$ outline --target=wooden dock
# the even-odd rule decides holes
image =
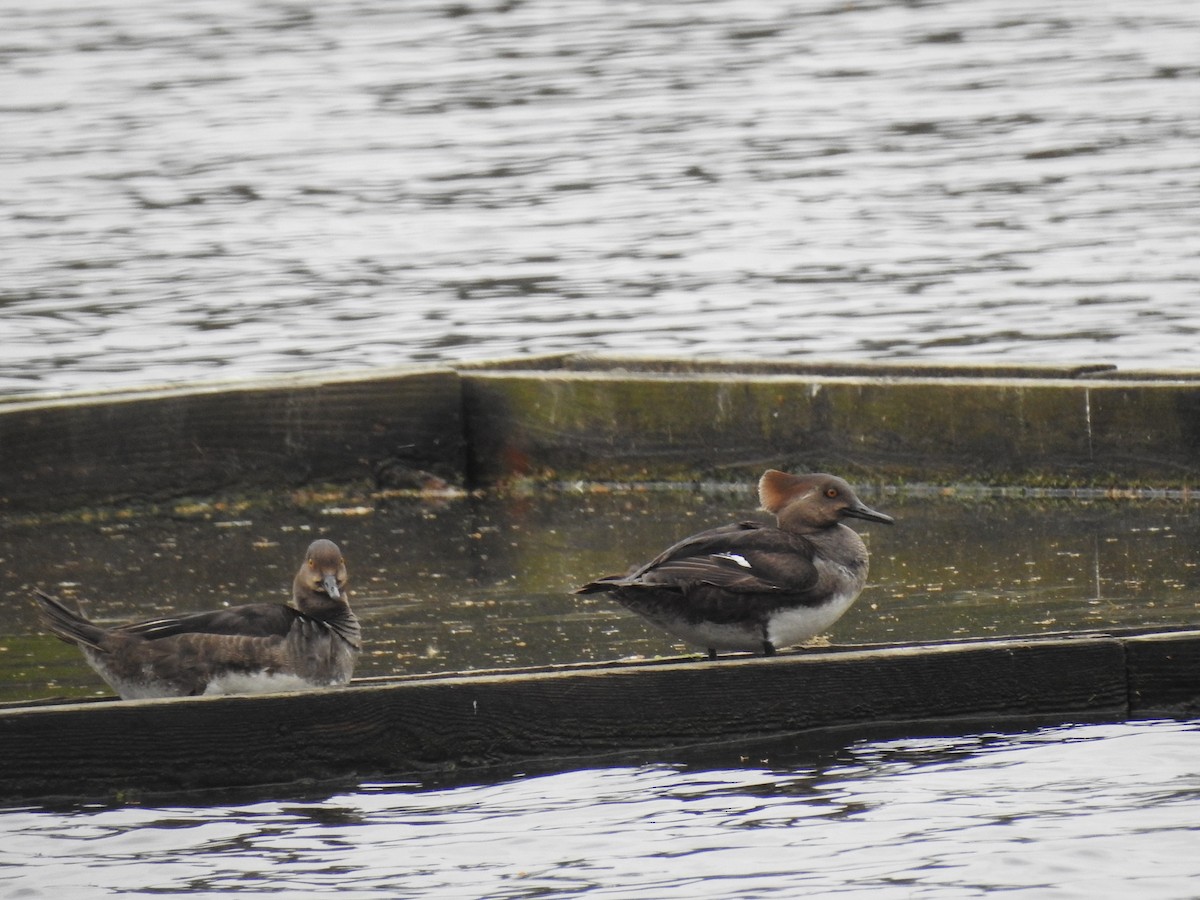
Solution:
[[[744,745],[785,735],[819,736],[835,729],[846,736],[985,729],[1200,713],[1200,630],[1150,633],[1097,634],[789,653],[770,658],[684,659],[651,663],[566,666],[534,670],[375,680],[325,692],[137,701],[99,701],[0,709],[0,799],[60,798],[129,801],[157,794],[357,779],[370,780],[454,775],[494,766],[573,766],[638,752],[644,760],[668,760],[682,748],[726,742]]]
[[[1187,496],[1200,477],[1200,372],[1120,372],[1111,367],[945,366],[644,360],[563,356],[463,367],[0,402],[0,517],[57,516],[88,508],[137,507],[182,498],[332,485],[357,491],[406,490],[436,481],[473,489],[551,481],[636,482],[752,481],[766,467],[835,471],[853,481],[892,484],[1023,486],[1068,490],[1172,490]],[[1200,713],[1200,630],[1141,634],[1097,634],[793,653],[772,658],[592,665],[366,681],[328,692],[270,696],[12,705],[0,709],[0,798],[12,801],[47,797],[129,799],[145,794],[354,778],[395,778],[522,764],[570,764],[633,752],[660,759],[685,746],[844,730],[866,735],[877,729],[969,728]]]

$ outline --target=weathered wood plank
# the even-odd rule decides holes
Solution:
[[[760,472],[765,466],[836,471],[842,474],[891,481],[1018,483],[1068,487],[1113,485],[1178,486],[1190,484],[1200,473],[1200,382],[1085,380],[1075,378],[910,377],[888,374],[832,375],[678,370],[650,365],[646,369],[463,372],[471,470],[475,483],[486,484],[520,476],[606,481],[729,479]]]
[[[425,470],[455,484],[462,481],[464,450],[459,377],[449,370],[427,370],[376,377],[309,383],[293,381],[265,385],[203,390],[168,390],[0,406],[0,502],[7,511],[44,511],[99,504],[118,504],[232,490],[277,489],[322,482],[402,484],[411,470]]]
[[[711,374],[897,377],[902,378],[941,378],[1068,379],[1117,377],[1127,380],[1132,377],[1176,380],[1196,377],[1194,373],[1175,371],[1127,372],[1110,363],[1014,363],[995,360],[985,362],[920,360],[857,360],[851,361],[798,358],[712,358],[644,356],[601,353],[560,353],[460,363],[457,367],[462,371],[511,370],[608,372],[621,371],[649,374]]]
[[[1157,716],[1200,716],[1200,632],[1192,631],[1181,633],[1144,635],[1130,638],[1125,642],[1128,659],[1131,715],[1144,717]]]
[[[0,511],[41,511],[317,483],[410,485],[412,470],[425,470],[454,483],[487,485],[517,476],[594,480],[745,480],[768,466],[835,470],[849,477],[893,482],[1027,484],[1064,487],[1103,486],[1188,487],[1200,473],[1200,377],[1143,373],[1135,381],[1110,372],[1076,368],[787,365],[781,362],[708,364],[557,357],[534,362],[547,367],[410,371],[365,377],[144,391],[31,402],[0,403]]]
[[[417,679],[307,694],[79,704],[0,711],[0,797],[111,795],[267,784],[298,780],[392,776],[507,763],[586,758],[634,749],[658,749],[830,728],[956,720],[1005,722],[1096,716],[1123,718],[1128,710],[1124,648],[1119,639],[1098,637],[1047,641],[1003,641],[861,651],[789,654],[770,659],[733,659],[514,674]]]

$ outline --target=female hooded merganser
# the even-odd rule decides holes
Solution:
[[[705,648],[712,659],[718,650],[774,653],[777,648],[792,646],[825,631],[849,609],[864,587],[868,570],[868,553],[859,535],[839,521],[847,516],[891,524],[895,520],[864,505],[844,479],[825,474],[793,475],[770,469],[761,477],[758,488],[761,507],[777,517],[777,528],[757,522],[744,522],[708,530],[684,539],[628,575],[603,577],[578,589],[576,593],[612,592],[622,605],[684,641]]]
[[[361,647],[360,626],[346,599],[347,566],[337,545],[323,538],[311,544],[293,582],[293,606],[276,603],[260,603],[175,618],[162,618],[110,628],[98,626],[41,591],[35,591],[44,620],[58,638],[79,646],[90,665],[123,699],[300,690],[348,683]]]

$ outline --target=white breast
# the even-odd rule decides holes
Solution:
[[[211,680],[204,691],[204,695],[237,694],[254,694],[301,691],[310,690],[320,686],[293,674],[259,672],[257,673],[226,673]]]
[[[796,645],[829,629],[851,607],[858,595],[857,591],[836,594],[826,603],[818,607],[795,607],[776,611],[770,618],[767,628],[768,639],[775,648],[780,649]]]
[[[778,649],[795,645],[826,631],[852,606],[864,587],[866,575],[865,568],[856,572],[842,565],[819,559],[816,564],[822,576],[822,581],[839,585],[839,589],[824,603],[816,607],[802,606],[779,610],[772,615],[767,626],[768,640]]]

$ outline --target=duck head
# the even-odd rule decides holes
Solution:
[[[293,586],[293,599],[299,609],[304,613],[317,614],[334,606],[341,607],[347,605],[344,591],[348,576],[345,561],[339,548],[333,541],[319,538],[310,545],[296,575]]]
[[[894,519],[865,505],[847,482],[837,476],[821,473],[793,475],[772,469],[764,473],[759,482],[759,497],[762,508],[776,516],[780,529],[800,534],[811,533],[831,528],[847,517],[859,518],[893,525]]]

